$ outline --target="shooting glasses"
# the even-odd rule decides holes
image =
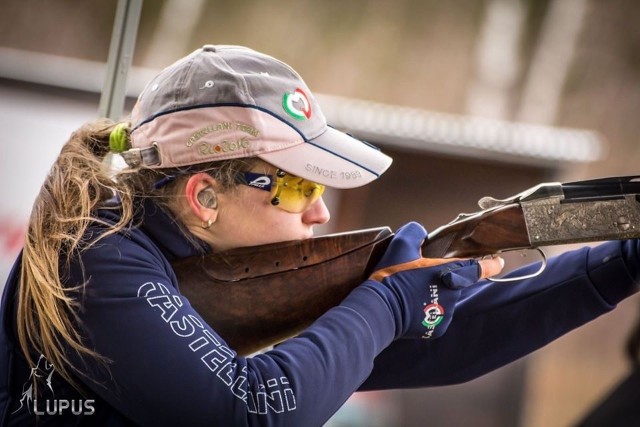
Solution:
[[[271,196],[270,203],[279,208],[291,213],[301,213],[318,200],[325,190],[325,186],[288,173],[278,168],[274,176],[267,174],[262,174],[251,172],[245,172],[240,175],[239,183],[245,185],[269,192]]]

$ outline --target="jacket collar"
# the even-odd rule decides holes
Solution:
[[[162,208],[149,199],[141,201],[141,212],[142,220],[140,229],[154,241],[169,261],[207,253],[211,251],[209,245],[188,232],[185,227],[179,223]]]

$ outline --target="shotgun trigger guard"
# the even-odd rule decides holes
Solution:
[[[536,277],[542,273],[546,268],[547,264],[547,260],[546,255],[539,247],[533,247],[541,256],[541,265],[539,269],[535,272],[530,274],[517,277],[501,278],[487,278],[489,281],[502,283],[505,282],[513,282],[531,278]],[[520,248],[516,250],[521,250]]]

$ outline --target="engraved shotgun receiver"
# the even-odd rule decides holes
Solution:
[[[485,196],[478,203],[482,210],[471,214],[461,214],[452,222],[433,231],[423,247],[423,256],[428,257],[479,257],[516,249],[533,249],[543,246],[633,238],[640,237],[640,177],[632,176],[596,179],[569,183],[547,183],[538,185],[507,199],[501,200]]]
[[[277,243],[233,250],[180,260],[173,264],[182,291],[207,322],[240,354],[248,354],[299,333],[327,310],[336,305],[355,287],[366,280],[393,236],[388,227],[318,237],[300,241]],[[461,214],[451,222],[431,232],[422,247],[423,256],[431,258],[482,257],[519,249],[538,249],[542,246],[634,238],[640,237],[640,176],[607,178],[562,184],[552,183],[541,184],[504,200],[486,197],[479,200],[480,212]],[[535,276],[544,270],[544,263]]]

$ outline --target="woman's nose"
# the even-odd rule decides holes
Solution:
[[[302,221],[307,224],[311,224],[318,225],[324,224],[328,222],[330,218],[330,213],[322,197],[320,197],[316,202],[309,206],[309,208],[303,213],[302,217]]]

